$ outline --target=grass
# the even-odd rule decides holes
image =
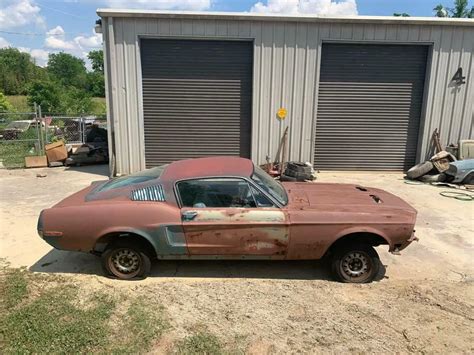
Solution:
[[[181,354],[195,354],[216,355],[224,353],[223,347],[221,343],[218,338],[214,335],[205,331],[201,331],[196,333],[185,338],[178,343],[176,347],[176,353]]]
[[[19,168],[24,167],[25,163],[25,156],[37,155],[35,147],[35,142],[24,142],[4,141],[0,141],[0,161],[4,167],[9,168]]]
[[[27,104],[27,97],[23,95],[17,95],[13,96],[7,96],[7,99],[13,107],[16,112],[31,112],[34,110]],[[105,98],[99,97],[93,97],[92,100],[92,108],[90,114],[98,116],[106,116],[106,102]]]
[[[130,299],[125,295],[115,292],[105,293],[100,291],[95,293],[85,288],[69,282],[63,277],[35,274],[23,269],[14,269],[3,266],[0,277],[0,350],[1,354],[26,353],[78,353],[95,352],[118,353],[142,353],[148,351],[167,326],[162,307],[139,297]]]
[[[92,98],[92,110],[91,114],[93,115],[100,116],[105,116],[106,114],[106,99],[101,97],[96,97]]]
[[[34,110],[28,105],[27,100],[27,96],[23,95],[16,95],[14,96],[6,96],[9,103],[12,105],[16,112],[31,112]]]

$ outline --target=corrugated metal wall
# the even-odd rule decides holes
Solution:
[[[420,134],[419,155],[422,159],[430,155],[430,138],[433,130],[439,127],[443,143],[473,138],[474,130],[474,90],[473,65],[474,27],[467,26],[349,23],[260,21],[255,20],[195,19],[191,15],[171,16],[165,19],[162,14],[161,18],[103,17],[103,32],[107,31],[105,47],[110,52],[107,60],[111,77],[108,81],[108,92],[112,105],[109,109],[115,137],[116,171],[120,174],[127,174],[144,168],[144,144],[139,37],[245,39],[254,40],[254,64],[252,128],[252,159],[258,163],[263,163],[267,155],[274,156],[285,127],[289,125],[289,158],[293,160],[312,161],[314,145],[314,131],[317,108],[317,82],[319,75],[320,50],[322,41],[402,43],[432,43],[432,54],[429,59],[424,110],[425,121]],[[457,86],[452,84],[451,79],[460,66],[468,84]],[[276,117],[276,112],[281,106],[288,110],[288,117],[281,123]]]

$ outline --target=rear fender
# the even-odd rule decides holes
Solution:
[[[121,236],[121,235],[126,236],[130,234],[138,235],[148,241],[152,246],[157,256],[180,255],[188,255],[184,232],[181,225],[161,225],[157,228],[152,230],[131,228],[129,227],[119,227],[109,228],[103,231],[100,235],[105,236],[113,234]],[[96,245],[100,243],[100,239],[99,239]]]

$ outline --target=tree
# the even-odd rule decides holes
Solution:
[[[432,10],[436,12],[436,17],[442,17],[465,18],[474,18],[474,6],[469,10],[468,0],[454,0],[454,8],[448,8],[441,4],[438,5]]]
[[[92,68],[94,72],[99,73],[104,73],[104,63],[103,50],[93,50],[95,51],[91,51],[88,53],[88,57],[92,64]]]
[[[0,112],[6,112],[13,111],[13,107],[9,102],[4,94],[0,91]]]
[[[8,95],[21,95],[26,93],[28,88],[28,84],[33,80],[44,77],[44,72],[34,64],[30,55],[30,54],[21,52],[15,48],[4,48],[0,50],[0,91],[1,91]]]
[[[105,82],[104,75],[100,73],[96,72],[91,72],[87,73],[87,90],[92,96],[97,97],[105,97]]]
[[[409,17],[411,16],[407,13],[403,12],[404,13],[393,13],[393,16],[398,17]]]
[[[92,102],[91,95],[84,90],[76,88],[71,86],[62,92],[61,99],[60,112],[69,115],[74,115],[83,114],[91,112],[93,103]]]
[[[87,73],[87,89],[89,93],[94,96],[103,97],[105,96],[105,86],[104,69],[104,65],[103,50],[96,50],[88,53],[88,57],[91,62],[92,66],[93,72]]]
[[[61,88],[57,84],[50,81],[40,81],[38,80],[31,83],[28,90],[28,94],[27,101],[30,106],[33,106],[35,103],[41,106],[43,112],[48,113],[52,113],[59,112],[61,104]]]
[[[87,71],[83,60],[72,55],[62,52],[55,54],[50,54],[47,66],[48,72],[60,83],[65,86],[73,86],[77,88],[86,88],[86,77]]]

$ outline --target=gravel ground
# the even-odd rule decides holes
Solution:
[[[256,354],[266,353],[355,352],[407,352],[474,353],[474,270],[473,266],[474,218],[474,204],[440,196],[441,189],[431,186],[405,184],[400,173],[320,173],[319,182],[349,182],[385,189],[402,197],[419,211],[416,229],[420,241],[413,244],[399,256],[390,255],[384,247],[377,248],[386,272],[380,281],[367,285],[346,285],[332,282],[322,264],[316,262],[196,261],[158,262],[153,265],[152,276],[143,281],[131,282],[113,281],[102,276],[98,258],[91,255],[53,250],[36,235],[36,222],[39,211],[95,181],[106,178],[107,169],[104,165],[91,167],[21,170],[0,170],[0,218],[2,234],[0,238],[0,258],[5,258],[14,266],[26,266],[36,272],[67,274],[73,282],[88,285],[91,289],[120,290],[161,300],[173,328],[155,345],[155,353],[165,352],[176,342],[194,330],[204,328],[216,335],[229,348]],[[37,177],[38,173],[45,173],[47,177]]]

